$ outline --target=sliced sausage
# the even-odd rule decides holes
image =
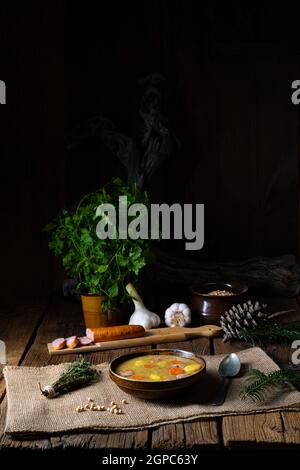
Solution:
[[[124,370],[126,371],[122,371],[118,372],[119,375],[123,377],[129,377],[133,375],[135,373],[131,370]]]
[[[79,345],[82,346],[88,346],[93,344],[93,341],[89,338],[86,336],[82,337],[79,337]]]
[[[63,349],[66,345],[66,339],[64,338],[57,338],[51,343],[54,350],[58,350]]]
[[[67,337],[66,344],[67,348],[72,349],[76,348],[78,346],[79,342],[79,340],[77,336],[72,336],[68,338]]]
[[[86,328],[86,336],[94,342],[99,342],[112,341],[122,339],[127,339],[132,338],[141,337],[145,335],[145,330],[142,326],[136,325],[125,325],[121,326],[117,326],[97,328]]]

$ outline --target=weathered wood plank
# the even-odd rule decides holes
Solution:
[[[250,447],[254,446],[267,447],[274,444],[281,445],[289,444],[297,442],[300,443],[299,436],[299,425],[300,417],[299,413],[291,412],[275,412],[273,413],[263,413],[255,415],[235,416],[227,416],[222,419],[222,430],[224,445],[229,448],[238,447]],[[282,344],[265,342],[262,347],[272,359],[280,365],[286,365],[290,364],[291,352],[291,348],[289,344]],[[265,297],[264,300],[270,307],[271,311],[294,309],[294,313],[288,315],[285,320],[292,321],[299,318],[300,312],[296,299],[286,299]],[[230,352],[236,352],[252,346],[239,341],[224,343],[219,337],[214,340],[214,352],[217,354],[226,354]]]
[[[267,295],[259,298],[260,302],[268,304],[268,309],[271,313],[284,310],[292,310],[294,311],[283,316],[279,316],[276,320],[286,322],[296,321],[300,319],[300,308],[295,298],[284,298]],[[265,341],[260,345],[265,351],[277,364],[286,366],[290,364],[292,350],[289,343],[283,344],[285,343],[280,344],[268,341]],[[217,338],[213,339],[214,351],[215,354],[227,354],[231,352],[236,352],[252,346],[251,344],[240,341],[236,341],[223,343],[222,338]]]
[[[41,366],[49,364],[57,364],[63,362],[71,362],[77,359],[77,355],[72,354],[63,356],[53,356],[50,358],[47,348],[47,343],[56,337],[61,336],[68,336],[72,334],[82,334],[84,330],[84,326],[80,304],[72,299],[59,298],[54,300],[52,304],[47,311],[43,320],[38,330],[34,341],[24,358],[21,365],[30,366]],[[58,438],[35,439],[30,441],[13,439],[8,436],[2,435],[0,439],[0,447],[37,448],[45,449],[58,448],[89,448],[98,449],[111,447],[132,448],[143,448],[147,445],[148,439],[148,431],[136,432],[127,432],[119,433],[89,433],[62,435]],[[98,364],[102,362],[109,362],[115,357],[138,348],[132,348],[130,349],[106,351],[87,354],[84,356],[93,364]],[[1,409],[3,416],[6,412],[6,399]],[[3,432],[4,422],[0,423],[0,431]]]
[[[300,445],[300,412],[287,411],[289,412],[281,412],[281,417],[283,425],[284,433],[284,440],[287,445]],[[283,347],[279,349],[279,363],[284,364],[291,364],[291,358],[292,350],[289,346],[287,347]],[[300,314],[299,297],[296,299],[290,299],[296,302],[295,310],[296,310],[295,314],[291,316],[291,320],[300,320]]]
[[[221,443],[216,419],[203,419],[195,422],[161,426],[154,430],[134,432],[103,432],[56,436],[44,439],[26,440],[16,440],[2,434],[0,441],[0,448],[21,449],[73,449],[138,448],[169,449],[200,447],[218,447]],[[292,445],[300,442],[300,413],[290,412],[240,416],[232,416],[223,418],[221,427],[223,434],[224,445],[229,448],[258,446],[267,447],[272,444],[281,445]],[[67,336],[71,334],[82,334],[84,327],[81,311],[80,304],[69,299],[56,299],[48,309],[36,332],[32,331],[27,345],[33,343],[26,353],[26,347],[21,354],[22,365],[37,366],[75,360],[76,355],[68,355],[64,357],[49,357],[46,347],[47,342],[58,336]],[[157,347],[189,350],[201,355],[210,353],[210,341],[204,338],[180,343],[158,345]],[[129,350],[124,350],[99,352],[87,355],[87,359],[94,363],[109,361],[114,357]],[[241,350],[246,346],[241,343],[229,343],[223,344],[220,339],[214,339],[212,344],[215,353],[222,353],[234,350]],[[0,411],[0,430],[3,430],[6,412],[6,398],[4,398]],[[286,360],[285,356],[286,352],[277,345],[273,353],[281,361]],[[18,360],[18,355],[14,351],[12,358]],[[10,335],[14,337],[12,328]],[[22,328],[26,329],[24,324]]]
[[[232,341],[225,342],[224,344],[222,338],[216,338],[213,340],[213,344],[214,354],[229,354],[232,352],[238,352],[243,350],[248,347],[252,347],[249,345],[244,345],[246,344],[239,341],[230,342]]]
[[[68,355],[54,358],[50,358],[47,348],[47,343],[58,337],[67,337],[71,335],[82,335],[84,328],[83,318],[81,313],[80,304],[72,299],[64,298],[54,298],[52,303],[49,307],[39,328],[36,335],[35,340],[22,361],[22,366],[41,366],[49,364],[57,364],[63,362],[71,362],[77,358],[77,356]]]
[[[254,445],[259,445],[263,447],[271,443],[284,444],[283,427],[279,411],[274,413],[263,413],[256,415],[226,416],[222,418],[222,433],[224,445],[230,448],[235,447],[250,447]],[[223,353],[226,354],[229,352],[239,352],[242,348],[242,344],[240,343],[235,347],[236,343],[225,344],[219,341],[215,346],[215,352],[219,354]]]
[[[8,338],[11,337],[12,344],[12,348],[15,352],[19,350],[19,355],[15,353],[15,357],[8,361],[10,365],[24,364],[26,365],[43,365],[49,361],[45,356],[42,364],[39,361],[38,349],[36,345],[40,343],[40,330],[42,329],[43,321],[52,311],[51,304],[46,312],[42,310],[42,317],[41,315],[41,307],[30,307],[27,309],[23,307],[16,311],[16,315],[7,322],[8,334]],[[51,447],[50,441],[47,439],[25,440],[16,440],[7,435],[3,434],[5,423],[7,404],[6,395],[1,404],[0,410],[1,414],[0,425],[0,448],[36,448],[47,449]],[[13,338],[18,337],[19,339],[19,332],[16,336],[16,325],[18,325],[18,333],[19,331],[19,326],[24,329],[24,335],[22,335],[22,341],[18,341],[17,345],[13,345]],[[27,343],[24,346],[24,340],[28,337]],[[53,317],[52,321],[60,322]],[[35,315],[38,314],[36,322],[35,320]],[[32,341],[32,344],[28,351],[27,350]],[[30,361],[30,356],[32,359],[32,364]]]
[[[267,447],[271,445],[279,444],[281,445],[285,443],[283,425],[281,419],[280,413],[277,412],[273,413],[263,413],[255,415],[233,416],[224,417],[222,421],[222,430],[225,447],[230,448],[241,447],[245,448],[250,447]]]
[[[295,444],[299,446],[300,444],[300,413],[298,412],[294,412],[290,411],[288,412],[282,412],[281,415],[283,425],[284,433],[284,440],[286,444]]]
[[[161,426],[154,430],[152,432],[151,448],[157,450],[173,450],[183,448],[185,447],[185,429],[183,423],[178,423],[176,424],[172,424]]]
[[[291,342],[288,342],[280,344],[272,342],[264,342],[266,343],[262,346],[265,351],[280,367],[284,367],[291,366],[291,358],[293,351],[291,348]],[[275,311],[286,310],[294,310],[294,312],[288,314],[282,317],[278,317],[278,320],[285,322],[290,322],[300,320],[300,308],[295,298],[290,298],[284,299],[275,297],[274,300],[270,299],[268,303]]]
[[[7,364],[12,365],[18,365],[34,337],[35,331],[45,311],[48,302],[47,298],[44,299],[36,300],[35,303],[25,302],[24,304],[18,303],[10,309],[1,309],[0,316],[0,339],[4,341],[6,345]],[[0,404],[5,394],[5,385],[2,373],[2,368],[1,366],[0,383]]]
[[[122,449],[130,449],[134,447],[136,449],[143,449],[147,447],[148,442],[149,434],[147,430],[132,432],[127,431],[125,432],[120,432],[103,433],[93,434],[88,447],[91,449],[115,449],[113,448]]]
[[[217,421],[213,419],[212,420],[204,419],[195,422],[172,424],[161,426],[151,432],[151,448],[160,450],[169,449],[189,448],[201,446],[210,447],[217,447],[219,444]],[[173,349],[171,348],[181,349],[193,352],[199,355],[205,355],[210,354],[210,344],[208,339],[204,338],[200,338],[195,340],[178,343],[171,343],[167,345],[157,345],[157,348],[161,348]]]
[[[204,419],[195,422],[189,423],[184,423],[185,437],[185,448],[200,447],[200,446],[209,447],[219,447],[220,443],[220,437],[218,433],[218,419]]]

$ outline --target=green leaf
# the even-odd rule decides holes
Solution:
[[[83,197],[79,203],[75,205],[76,210],[65,210],[46,227],[51,236],[49,247],[56,256],[60,257],[68,275],[74,278],[77,285],[83,290],[93,293],[113,298],[124,294],[124,286],[129,282],[136,282],[138,275],[147,262],[153,241],[149,240],[129,240],[111,239],[102,240],[97,237],[96,232],[97,221],[95,216],[97,207],[101,204],[112,203],[118,210],[119,196],[126,195],[129,204],[138,203],[149,204],[147,194],[127,185],[118,178],[114,178],[112,181],[97,191]],[[109,299],[106,305],[109,306]]]
[[[120,253],[120,254],[117,255],[117,261],[120,267],[124,267],[128,265],[128,257],[125,256]]]
[[[85,245],[89,246],[93,245],[93,239],[89,231],[85,228],[84,228],[82,229],[81,230],[81,235],[80,239],[83,245]]]
[[[112,298],[117,296],[118,294],[118,282],[114,282],[114,284],[109,288],[108,293],[109,297],[113,297]]]
[[[57,224],[56,221],[54,221],[49,223],[44,227],[44,231],[47,232],[52,231],[56,228]]]
[[[97,273],[103,273],[107,271],[108,265],[101,265],[97,267],[96,270]]]

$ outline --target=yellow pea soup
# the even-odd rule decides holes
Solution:
[[[116,373],[121,376],[132,380],[148,382],[149,381],[155,382],[175,380],[193,375],[203,369],[204,365],[195,360],[171,354],[162,354],[158,355],[150,354],[125,360],[124,362],[117,366]]]

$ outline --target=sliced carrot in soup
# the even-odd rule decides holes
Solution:
[[[176,359],[173,360],[169,362],[172,362],[170,363],[176,365],[184,363],[183,362],[183,361]]]
[[[184,370],[182,368],[178,367],[174,368],[169,369],[169,374],[172,375],[178,375],[184,373]]]

